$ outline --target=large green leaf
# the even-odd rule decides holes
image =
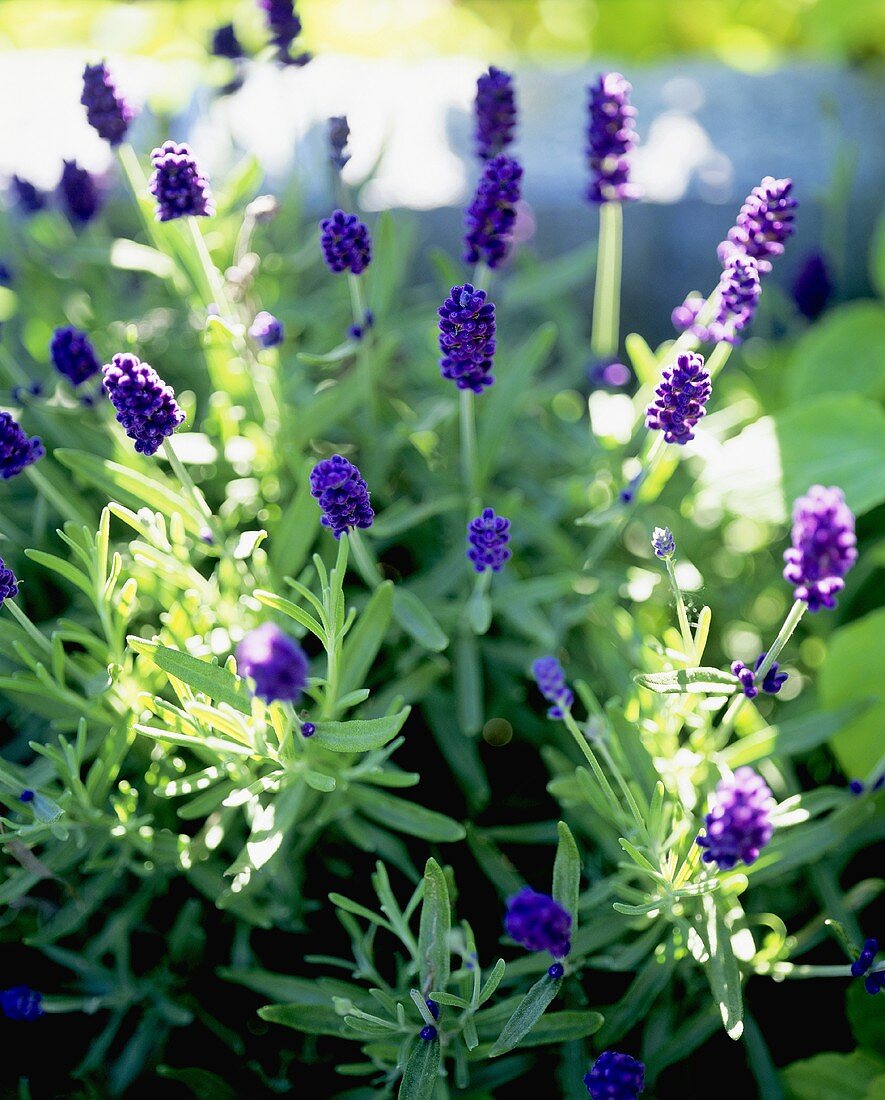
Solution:
[[[419,933],[419,973],[422,991],[436,989],[445,990],[449,977],[450,958],[449,935],[451,924],[451,906],[445,873],[434,858],[427,860],[424,876],[424,886]]]
[[[344,1029],[343,1021],[332,1008],[328,1008],[318,1005],[288,1004],[290,1005],[271,1005],[260,1008],[257,1015],[269,1022],[281,1024],[306,1034],[315,1035],[328,1035],[337,1036],[343,1033]]]
[[[860,1049],[850,1054],[832,1053],[822,1053],[803,1061],[793,1063],[781,1072],[788,1100],[865,1100],[871,1095],[870,1090],[877,1078],[885,1078],[885,1060]]]
[[[885,397],[885,371],[881,368],[885,362],[885,311],[879,302],[857,301],[832,309],[798,341],[786,371],[790,399],[797,402],[823,393],[844,393],[863,394],[879,399]]]
[[[532,986],[519,1003],[489,1051],[489,1057],[496,1057],[506,1053],[518,1045],[530,1032],[555,997],[563,982],[563,978],[554,978],[546,974]]]
[[[338,690],[342,696],[362,686],[375,658],[383,643],[392,618],[394,587],[391,581],[384,581],[375,591],[358,618],[356,624],[347,635],[343,648],[341,681]]]
[[[709,667],[699,667],[651,674],[638,674],[634,678],[638,685],[656,693],[669,694],[695,693],[725,695],[733,693],[738,683],[737,679],[733,674]]]
[[[376,719],[336,722],[316,722],[316,733],[311,741],[335,752],[363,752],[379,748],[391,741],[399,732],[410,712],[411,707],[406,707],[396,714]]]
[[[552,896],[572,917],[571,935],[577,932],[578,922],[578,900],[580,888],[581,868],[581,861],[577,846],[570,828],[561,820],[557,825],[558,843],[554,864]]]
[[[459,823],[444,815],[418,805],[362,785],[351,787],[351,797],[363,814],[387,828],[406,833],[429,841],[454,842],[464,838],[465,830]]]
[[[419,1039],[413,1048],[407,1063],[398,1094],[399,1100],[431,1100],[439,1074],[441,1058],[441,1045],[438,1039],[426,1040]]]
[[[244,681],[218,665],[183,652],[166,647],[158,643],[131,636],[127,640],[130,647],[138,653],[147,657],[167,673],[188,685],[193,691],[203,693],[216,702],[225,703],[246,715],[252,715],[251,696]]]

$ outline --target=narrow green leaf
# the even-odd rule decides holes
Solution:
[[[652,674],[641,674],[634,676],[635,683],[656,693],[673,694],[693,693],[727,695],[735,691],[738,683],[737,678],[733,675],[714,668],[701,667],[697,668],[675,670]]]
[[[383,642],[392,618],[394,595],[394,587],[391,581],[384,581],[375,591],[358,618],[356,624],[348,634],[343,647],[341,681],[339,687],[340,694],[344,695],[362,686]]]
[[[497,1057],[513,1049],[528,1035],[558,992],[563,982],[563,978],[553,978],[546,974],[531,987],[520,1002],[489,1051],[489,1057]]]
[[[416,641],[425,648],[434,652],[439,652],[446,649],[449,639],[420,599],[407,589],[396,586],[393,601],[393,615],[397,623]]]
[[[569,828],[564,821],[557,823],[558,843],[554,864],[552,896],[572,917],[571,935],[575,935],[578,925],[578,900],[580,888],[581,860],[575,840]]]
[[[244,681],[219,665],[138,637],[129,636],[126,641],[134,651],[148,658],[170,675],[187,684],[192,690],[203,693],[216,702],[227,704],[245,715],[251,716],[252,710],[250,693]]]
[[[604,1023],[604,1017],[599,1012],[579,1010],[568,1010],[546,1014],[538,1019],[528,1034],[520,1041],[519,1046],[524,1048],[585,1038],[596,1033]]]
[[[410,712],[411,707],[405,707],[396,714],[369,720],[358,719],[342,722],[318,722],[312,742],[332,751],[339,752],[364,752],[383,747],[398,734]]]
[[[440,1043],[438,1039],[427,1041],[419,1039],[414,1046],[407,1062],[398,1094],[399,1100],[431,1100],[439,1076],[441,1057]]]
[[[322,625],[309,613],[291,601],[274,593],[262,590],[256,590],[253,594],[258,601],[264,605],[272,608],[291,618],[317,637],[325,647],[326,641],[326,634]]]
[[[660,368],[655,354],[641,335],[634,333],[629,333],[625,339],[625,348],[638,379],[643,386],[655,385],[659,382],[660,374]]]
[[[488,1001],[498,987],[504,975],[506,969],[506,965],[503,959],[498,959],[490,973],[481,987],[477,1004],[481,1005]]]
[[[281,1024],[305,1034],[338,1036],[344,1033],[343,1021],[331,1007],[327,1008],[317,1005],[309,1005],[293,1004],[289,1005],[269,1005],[258,1009],[258,1016],[269,1022]]]
[[[740,971],[732,946],[730,933],[714,895],[705,895],[702,902],[705,921],[705,940],[709,956],[704,966],[713,995],[719,1009],[723,1024],[730,1038],[739,1039],[743,1031]]]
[[[360,785],[351,787],[350,794],[353,801],[363,814],[387,828],[406,833],[426,840],[440,842],[454,842],[464,838],[465,831],[462,825],[447,816],[376,790]]]
[[[94,587],[87,576],[79,569],[68,561],[50,553],[33,549],[25,549],[25,555],[38,564],[55,572],[74,585],[91,598],[95,596]]]
[[[451,927],[451,906],[445,874],[435,859],[429,858],[425,866],[423,895],[418,944],[419,954],[418,959],[421,988],[424,992],[435,987],[444,990],[449,980],[450,966],[449,934]]]

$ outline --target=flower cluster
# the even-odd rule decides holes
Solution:
[[[654,529],[651,543],[654,553],[658,558],[665,559],[672,558],[675,554],[676,546],[674,536],[668,527]]]
[[[794,218],[798,202],[792,195],[793,181],[787,178],[779,179],[767,176],[748,195],[728,236],[719,246],[719,256],[723,263],[737,250],[746,254],[756,261],[762,274],[771,270],[771,258],[783,254],[786,240],[795,232]]]
[[[739,661],[732,662],[731,671],[739,680],[743,694],[748,698],[752,699],[758,695],[758,689],[756,685],[756,675],[768,653],[764,652],[757,657],[753,670]],[[761,687],[766,694],[778,694],[789,677],[789,673],[780,673],[778,662],[773,662],[764,677]]]
[[[857,558],[854,516],[845,502],[844,495],[839,488],[813,485],[805,496],[797,499],[794,505],[791,535],[792,547],[783,553],[786,565],[782,576],[794,586],[794,597],[807,603],[809,612],[816,612],[823,608],[833,609],[836,605],[836,596],[844,586],[844,577],[854,564]]]
[[[583,1079],[591,1100],[635,1100],[644,1089],[645,1079],[645,1067],[642,1062],[625,1053],[607,1050],[600,1055]]]
[[[212,35],[211,52],[213,56],[224,58],[235,61],[241,59],[246,55],[232,22],[216,28]]]
[[[75,224],[86,225],[98,212],[102,203],[102,193],[94,176],[87,170],[79,166],[76,161],[65,160],[59,185],[59,192],[63,206],[70,220]]]
[[[152,366],[130,353],[119,353],[113,357],[113,362],[103,367],[104,389],[116,410],[116,418],[130,438],[135,440],[135,451],[150,456],[157,451],[166,437],[170,437],[186,418],[176,401],[174,391],[159,376]]]
[[[466,263],[484,262],[491,269],[497,268],[508,255],[516,213],[516,205],[520,198],[520,183],[524,170],[513,158],[501,154],[487,161],[471,203],[465,212],[465,245],[463,258]]]
[[[14,598],[19,592],[18,582],[12,570],[6,566],[2,557],[0,557],[0,607],[6,599]]]
[[[574,694],[567,684],[564,671],[559,661],[553,656],[545,656],[536,660],[532,666],[532,673],[539,689],[546,699],[552,704],[547,713],[548,717],[554,719],[562,719],[574,701]]]
[[[370,495],[367,485],[358,468],[342,456],[337,454],[316,464],[310,474],[311,495],[317,500],[322,512],[322,525],[331,529],[336,539],[352,528],[368,528],[373,524],[374,512],[370,503]]]
[[[21,212],[28,215],[37,213],[45,208],[47,204],[47,198],[46,194],[29,181],[17,175],[13,175],[10,182],[14,199]]]
[[[570,936],[573,917],[551,896],[537,892],[525,886],[515,895],[508,899],[505,921],[505,930],[512,939],[531,951],[548,951],[557,959],[565,957],[570,951]]]
[[[54,368],[74,386],[78,386],[99,372],[101,365],[88,335],[72,326],[57,328],[53,334],[50,345],[50,354]]]
[[[26,467],[39,459],[46,453],[39,437],[28,437],[10,413],[0,410],[0,479],[7,480],[21,473]]]
[[[705,816],[705,834],[697,837],[697,844],[704,849],[703,862],[716,862],[721,870],[730,870],[740,861],[748,865],[754,863],[772,835],[771,814],[775,805],[771,790],[760,776],[751,767],[741,767],[731,777],[724,779],[717,785],[710,812]]]
[[[488,71],[478,78],[474,104],[475,124],[475,139],[477,155],[483,160],[488,160],[501,153],[512,142],[517,118],[512,75],[491,65]]]
[[[492,361],[495,351],[496,316],[494,303],[488,301],[485,291],[475,289],[471,283],[452,287],[449,295],[439,309],[439,345],[442,355],[440,366],[442,377],[454,381],[458,389],[469,389],[478,394],[493,384]]]
[[[202,174],[189,146],[169,140],[151,152],[153,171],[149,183],[149,191],[155,197],[157,204],[155,219],[164,222],[187,216],[211,216],[216,212],[207,178]]]
[[[588,112],[587,155],[591,177],[586,199],[597,204],[629,201],[639,197],[639,188],[629,182],[629,165],[627,157],[637,142],[635,127],[636,109],[630,105],[629,98],[633,88],[620,73],[612,72],[599,75],[597,82],[588,88]]]
[[[80,103],[86,108],[88,123],[98,132],[99,136],[114,146],[121,144],[125,139],[129,125],[135,115],[135,111],[117,90],[113,77],[104,61],[94,65],[86,65],[83,75],[83,90]]]
[[[334,211],[330,217],[321,222],[321,244],[324,260],[330,271],[340,273],[348,270],[355,275],[360,275],[371,262],[371,241],[367,227],[355,214],[347,214],[339,209]]]
[[[281,321],[266,311],[261,311],[255,317],[249,329],[249,336],[264,348],[269,348],[279,345],[284,340],[284,327]]]
[[[301,20],[294,10],[294,0],[259,0],[259,6],[264,10],[267,25],[271,35],[271,41],[277,48],[277,58],[281,63],[302,66],[310,60],[310,55],[306,53],[293,56],[291,52],[292,43],[300,35],[302,28]]]
[[[734,344],[739,342],[739,334],[753,319],[761,294],[761,287],[758,264],[753,258],[742,252],[734,252],[726,261],[715,294],[715,314],[707,332],[702,338],[716,342],[723,341]]]
[[[705,406],[711,394],[711,386],[709,374],[705,368],[704,358],[697,353],[687,352],[678,354],[675,364],[662,370],[662,381],[656,389],[656,398],[647,408],[646,425],[649,429],[663,431],[666,442],[683,445],[694,438],[693,429],[705,414]]]
[[[508,547],[510,539],[510,520],[496,514],[492,508],[485,508],[480,515],[469,522],[467,527],[468,557],[477,573],[482,573],[489,569],[494,572],[499,572],[512,555]]]
[[[828,266],[823,255],[818,252],[813,252],[805,258],[791,285],[791,293],[798,310],[810,321],[816,320],[825,310],[834,289]]]
[[[335,116],[328,119],[329,159],[338,171],[342,170],[350,159],[350,155],[347,150],[350,134],[350,130],[346,116]]]
[[[8,1019],[18,1021],[32,1021],[43,1015],[42,995],[26,986],[19,986],[0,991],[0,1009]]]
[[[255,681],[255,694],[268,703],[279,701],[297,704],[307,683],[308,669],[308,659],[303,649],[273,622],[266,622],[243,637],[236,649],[237,668],[241,675],[250,677]]]

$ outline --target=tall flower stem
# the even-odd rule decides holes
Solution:
[[[760,682],[764,679],[797,627],[809,605],[804,600],[796,600],[786,618],[776,638],[769,649],[764,660],[755,674],[756,680]],[[737,718],[748,698],[741,692],[730,704],[717,731],[721,742],[725,743],[734,728]]]
[[[618,799],[594,753],[590,747],[587,740],[570,711],[565,711],[563,718],[564,723],[587,761],[594,776],[599,784],[603,794],[615,812],[616,818],[620,818],[622,810]]]
[[[479,506],[480,492],[475,412],[475,395],[470,389],[461,389],[459,393],[459,423],[461,474],[463,490],[468,504],[468,511],[472,514]]]
[[[51,656],[52,652],[52,645],[46,637],[41,633],[23,610],[17,604],[14,599],[6,599],[2,606],[6,607],[29,637],[36,642],[41,650]]]
[[[225,541],[225,533],[219,521],[210,508],[205,498],[194,482],[189,473],[175,452],[169,438],[163,440],[163,451],[175,475],[182,487],[186,491],[205,520],[213,538],[213,542],[219,553],[223,552]]]
[[[484,289],[488,294],[492,280],[492,272],[485,262],[481,260],[475,266],[471,278],[472,284],[475,289]]]
[[[232,319],[232,309],[221,275],[212,259],[196,217],[186,217],[187,228],[193,241],[196,253],[212,300],[211,304],[215,304],[223,316],[228,319]]]
[[[618,349],[621,281],[623,224],[622,205],[617,202],[604,202],[599,207],[599,234],[591,336],[591,350],[598,359],[614,356]]]
[[[343,597],[342,587],[347,567],[350,545],[350,536],[344,533],[338,541],[338,549],[335,566],[328,586],[324,588],[323,596],[326,622],[328,630],[326,685],[321,710],[321,717],[328,720],[334,717],[337,707],[337,697],[340,674],[340,662],[343,634],[337,625],[344,620]]]
[[[709,374],[711,381],[727,363],[733,349],[733,345],[725,341],[719,341],[706,361],[706,368]]]
[[[675,600],[679,625],[686,657],[693,664],[697,660],[695,646],[688,620],[684,599],[675,574],[675,564],[672,558],[668,556],[665,560],[667,570]]]
[[[366,326],[366,304],[361,277],[348,272],[348,284],[350,293],[354,325],[359,327],[362,333],[358,348],[357,357],[358,366],[363,385],[371,425],[376,426],[379,412],[376,389],[373,374],[371,350],[371,333]]]
[[[354,563],[364,582],[372,588],[377,588],[383,581],[378,567],[363,539],[361,533],[357,528],[353,528],[346,534],[353,555]]]

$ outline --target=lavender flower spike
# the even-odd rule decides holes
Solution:
[[[308,673],[308,659],[302,647],[272,622],[266,622],[245,635],[236,648],[237,667],[241,675],[251,677],[255,682],[257,696],[269,703],[277,700],[297,704],[307,683]]]
[[[12,570],[6,566],[2,557],[0,557],[0,608],[6,599],[14,598],[18,593],[18,582]]]
[[[351,158],[347,150],[350,134],[350,130],[346,116],[335,116],[329,118],[327,124],[328,128],[329,158],[331,162],[338,171],[342,170]]]
[[[496,514],[492,508],[487,508],[467,525],[468,541],[467,557],[472,562],[477,573],[483,573],[488,568],[493,572],[499,572],[512,555],[508,547],[510,539],[510,521]]]
[[[501,154],[487,161],[472,201],[464,215],[465,235],[464,261],[468,263],[484,262],[491,269],[497,268],[507,256],[510,248],[513,227],[516,219],[516,205],[520,198],[520,183],[524,169],[512,158]]]
[[[514,896],[508,899],[505,921],[505,930],[511,938],[531,951],[549,951],[557,960],[564,957],[571,951],[570,935],[572,924],[572,915],[550,896],[533,890],[529,887],[524,887]]]
[[[559,720],[564,718],[565,712],[569,710],[574,701],[574,695],[572,691],[567,685],[564,671],[559,661],[553,656],[546,656],[538,659],[532,664],[532,673],[541,692],[552,705],[548,710],[547,714],[549,718]]]
[[[95,177],[87,170],[79,166],[76,161],[67,161],[63,162],[63,169],[59,185],[59,193],[65,210],[70,220],[75,224],[86,225],[98,212],[102,203],[102,195]]]
[[[235,26],[231,23],[227,23],[216,28],[212,35],[210,51],[213,56],[224,58],[235,61],[241,59],[245,56],[245,52],[236,32]]]
[[[878,942],[876,938],[868,938],[865,941],[857,960],[851,964],[851,975],[855,977],[863,976],[869,970],[873,963],[878,952]]]
[[[371,260],[371,240],[367,226],[359,220],[357,216],[338,209],[334,211],[330,217],[321,222],[321,244],[324,260],[330,271],[337,273],[348,271],[355,275],[361,274],[368,266]]]
[[[29,465],[45,455],[45,450],[39,437],[28,437],[10,413],[0,410],[0,479],[7,480],[19,474]]]
[[[207,178],[202,173],[188,145],[169,140],[150,154],[154,170],[149,182],[149,190],[157,202],[155,217],[157,221],[165,222],[187,216],[205,217],[214,215],[215,209]]]
[[[706,333],[697,332],[700,338],[737,344],[740,339],[739,334],[753,319],[761,294],[761,288],[758,263],[750,256],[741,252],[734,252],[726,261],[716,292],[716,313]]]
[[[116,409],[116,418],[130,438],[135,440],[135,451],[149,456],[154,454],[162,444],[185,420],[185,415],[178,405],[172,388],[165,383],[150,364],[141,362],[133,353],[121,353],[114,356],[112,363],[103,367],[105,392]]]
[[[311,495],[318,500],[322,513],[322,525],[331,529],[336,539],[352,528],[369,528],[374,520],[374,512],[371,506],[369,490],[357,467],[340,455],[334,455],[315,464],[310,476]]]
[[[807,495],[796,500],[793,511],[792,547],[784,552],[785,568],[782,576],[794,586],[794,598],[807,602],[809,611],[814,613],[824,608],[833,609],[836,605],[835,595],[844,587],[844,577],[857,560],[855,521],[840,489],[813,485]]]
[[[10,182],[13,195],[20,211],[27,215],[32,215],[44,209],[47,204],[47,195],[31,182],[17,175],[13,175]]]
[[[512,141],[516,122],[516,108],[512,75],[492,66],[477,81],[477,90],[474,103],[476,151],[481,160],[488,160],[503,152]]]
[[[584,1083],[592,1100],[635,1100],[643,1092],[645,1083],[645,1067],[643,1063],[627,1054],[606,1050],[596,1060],[590,1070],[583,1078]]]
[[[469,389],[478,394],[493,384],[492,361],[496,347],[496,320],[494,303],[488,301],[485,291],[475,289],[471,283],[452,287],[450,295],[439,309],[439,345],[442,355],[440,366],[442,377],[454,381],[458,389]]]
[[[675,554],[676,546],[674,536],[668,527],[654,529],[651,544],[654,552],[656,556],[662,559],[672,558]]]
[[[266,22],[271,34],[271,41],[277,48],[279,61],[284,64],[305,65],[310,59],[310,55],[305,53],[295,56],[291,54],[291,45],[302,31],[302,23],[294,8],[294,0],[259,0],[259,6],[265,13]]]
[[[86,108],[88,121],[101,137],[113,146],[117,146],[124,141],[130,123],[135,115],[135,111],[118,92],[115,82],[105,62],[101,62],[95,65],[86,65],[83,76],[83,90],[80,103]]]
[[[794,218],[798,202],[792,195],[793,182],[790,178],[778,179],[768,176],[748,195],[727,238],[719,247],[719,257],[724,262],[736,250],[743,252],[757,261],[760,272],[764,274],[771,270],[771,259],[784,253],[785,241],[795,232]]]
[[[635,127],[636,109],[628,103],[632,87],[621,74],[614,72],[600,75],[596,83],[588,88],[588,105],[589,119],[586,151],[592,179],[587,192],[587,200],[596,204],[631,201],[640,197],[639,187],[629,182],[629,164],[627,158],[637,142]]]
[[[267,311],[261,311],[255,317],[249,329],[249,334],[252,339],[259,343],[265,348],[270,348],[279,345],[284,340],[284,326],[279,320]]]
[[[721,870],[731,870],[739,861],[749,865],[754,863],[771,838],[773,829],[770,817],[775,805],[771,790],[760,776],[748,766],[737,770],[731,778],[723,779],[717,786],[710,811],[705,817],[705,832],[697,838],[697,844],[704,849],[703,862],[716,862]]]
[[[91,342],[87,334],[71,326],[57,328],[53,334],[50,345],[50,354],[54,368],[74,386],[78,386],[99,372],[101,365]]]
[[[705,414],[705,406],[711,394],[711,385],[709,375],[705,368],[703,357],[697,353],[687,352],[678,355],[675,364],[663,370],[661,383],[656,389],[657,397],[647,409],[646,426],[651,430],[663,431],[666,442],[683,445],[694,438],[693,429]]]

